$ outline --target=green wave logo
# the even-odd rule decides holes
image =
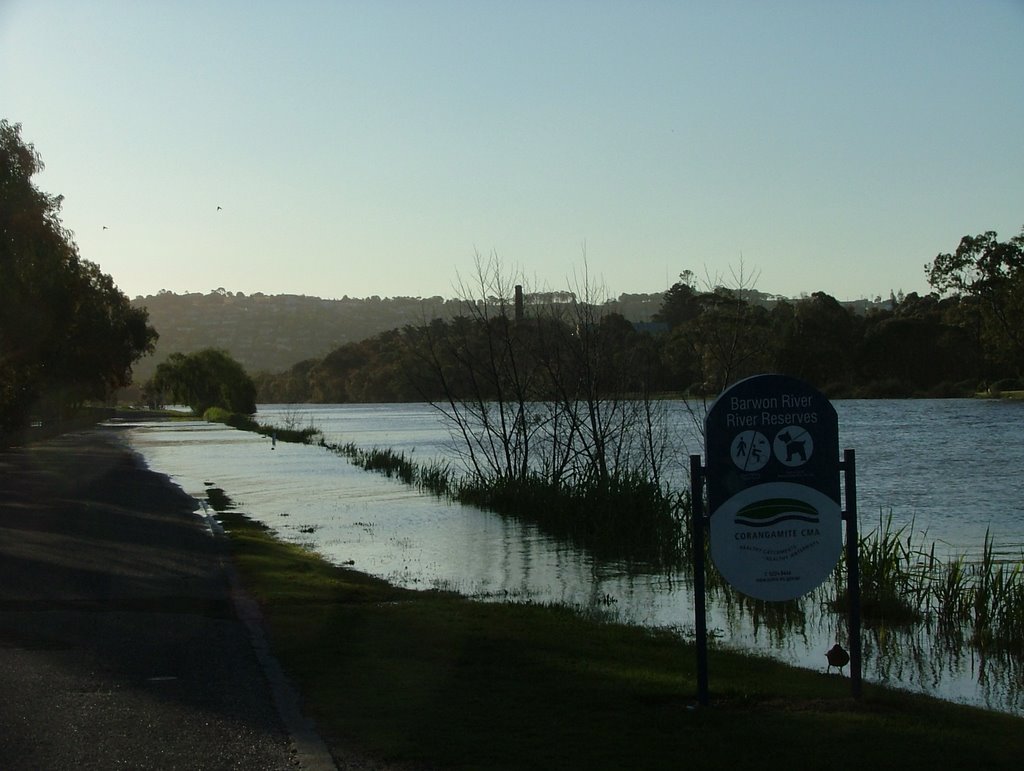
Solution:
[[[811,505],[805,501],[789,498],[774,498],[754,502],[744,507],[737,512],[735,518],[735,524],[753,527],[766,527],[793,520],[814,523],[819,523],[819,512]]]

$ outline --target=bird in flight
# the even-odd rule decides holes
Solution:
[[[217,207],[217,211],[221,211],[222,209],[222,207],[218,205]]]
[[[104,225],[103,227],[102,225],[102,230],[108,230],[108,227]]]

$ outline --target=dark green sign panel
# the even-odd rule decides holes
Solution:
[[[745,593],[764,600],[786,600],[802,595],[819,584],[834,567],[842,545],[837,412],[824,395],[802,380],[775,374],[750,377],[727,389],[711,406],[705,422],[706,474],[712,557],[726,580]]]
[[[748,487],[769,482],[788,481],[813,487],[840,503],[839,474],[838,419],[835,409],[826,397],[804,381],[786,375],[767,374],[748,378],[737,383],[721,394],[711,406],[705,421],[706,460],[708,483],[709,510],[713,512],[724,501]]]

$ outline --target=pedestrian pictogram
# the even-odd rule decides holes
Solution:
[[[742,471],[757,471],[764,467],[770,458],[769,443],[765,435],[758,431],[743,431],[734,438],[731,447],[731,456],[734,464]]]

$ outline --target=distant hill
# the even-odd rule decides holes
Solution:
[[[250,372],[280,372],[303,360],[322,357],[346,343],[359,341],[389,330],[457,314],[463,302],[438,296],[427,298],[412,297],[323,299],[301,295],[277,295],[232,293],[221,288],[207,293],[176,294],[166,291],[132,300],[132,306],[147,308],[151,323],[160,335],[154,355],[141,360],[134,368],[134,383],[141,384],[151,377],[159,363],[175,352],[188,353],[210,347],[223,348]],[[604,308],[636,323],[649,322],[662,305],[663,292],[647,294],[624,294],[606,303]],[[565,302],[573,299],[570,293],[554,292],[529,297],[528,302]],[[780,298],[759,294],[753,300],[768,304]]]
[[[134,381],[141,384],[152,375],[157,365],[174,352],[188,353],[210,347],[223,348],[251,373],[262,371],[277,372],[305,359],[323,356],[343,344],[361,340],[391,329],[441,316],[457,305],[440,297],[426,299],[406,297],[327,300],[309,296],[232,293],[220,288],[207,294],[195,293],[180,295],[165,291],[132,300],[132,306],[147,308],[151,323],[160,335],[154,354],[139,361],[134,369]]]

